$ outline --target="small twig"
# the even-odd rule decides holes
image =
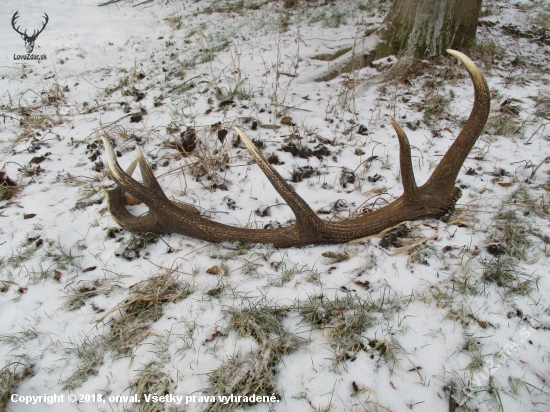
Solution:
[[[541,127],[543,127],[543,133],[544,131],[544,130],[546,126],[546,125],[550,124],[550,123],[544,123],[546,124],[541,124],[531,136],[524,144],[525,145],[529,144],[530,139],[531,140]]]
[[[538,170],[542,165],[543,164],[550,160],[550,156],[548,157],[547,157],[540,162],[538,166],[536,166],[536,167],[531,174],[530,177],[532,179]]]
[[[100,123],[100,127],[106,127],[111,126],[117,123],[126,118],[134,115],[134,113],[129,113],[119,118],[119,119],[112,122],[106,124]]]
[[[185,272],[170,268],[160,265],[156,264],[149,259],[147,258],[143,258],[153,265],[159,268],[172,272],[188,275],[192,275],[191,273]]]
[[[406,251],[408,251],[421,244],[431,240],[434,240],[439,236],[437,235],[431,237],[422,239],[419,241],[409,245],[402,248],[396,252],[391,254],[388,253],[388,256],[395,256],[402,253]]]
[[[250,264],[252,264],[261,258],[259,257],[251,261],[246,261],[246,258],[245,260],[246,262],[247,263],[230,271],[226,273],[226,276],[233,272],[234,272]],[[256,264],[256,266],[261,266],[260,264]]]
[[[150,3],[154,0],[146,0],[142,2],[132,6],[133,7],[137,7],[144,4]]]
[[[162,241],[169,249],[171,251],[175,250],[173,249],[175,248],[173,248],[163,239],[161,238],[163,237],[159,236],[158,239]]]
[[[538,238],[544,242],[545,243],[550,244],[550,237],[540,233],[532,229],[527,229],[526,232]]]
[[[298,110],[302,111],[311,112],[311,110],[301,108],[293,106],[289,106],[281,104],[274,103],[273,106],[283,107],[287,109]]]
[[[387,233],[401,226],[412,222],[410,221],[404,221],[392,227],[388,228],[384,230],[379,233],[365,237],[348,242],[347,244],[353,244],[362,242],[367,240],[371,238],[380,237],[382,237]]]
[[[370,197],[367,199],[361,204],[352,212],[348,218],[348,219],[355,215],[360,208],[367,204],[368,201],[373,198],[378,197],[380,198],[383,195],[388,195],[387,191],[382,193],[378,194]],[[377,202],[378,200],[378,198],[374,203],[373,207]],[[390,203],[388,202],[386,201],[386,203]]]
[[[99,4],[98,6],[103,6],[113,4],[121,1],[123,0],[110,0],[104,3]]]
[[[196,78],[201,76],[202,75],[197,75],[174,87],[169,90],[168,89],[168,93],[170,93],[183,86],[188,83],[192,80]]]

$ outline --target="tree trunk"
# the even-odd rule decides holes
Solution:
[[[409,56],[422,59],[442,55],[447,48],[464,49],[474,42],[482,0],[396,0],[384,22],[385,26],[383,34],[384,41],[377,49],[377,59],[388,55]]]
[[[328,68],[316,70],[311,76],[315,81],[328,81],[338,76],[342,73],[349,73],[370,65],[372,61],[392,55],[398,56],[399,60],[391,70],[386,74],[386,78],[394,78],[408,68],[415,58],[421,59],[444,55],[447,48],[462,50],[474,42],[482,0],[395,0],[394,5],[386,17],[381,28],[374,32],[366,33],[366,37],[350,51],[332,62]]]

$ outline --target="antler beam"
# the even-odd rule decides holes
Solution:
[[[171,232],[212,242],[236,241],[267,244],[272,244],[276,247],[298,247],[313,244],[330,244],[346,242],[378,233],[401,222],[431,217],[439,218],[451,212],[461,195],[460,189],[454,186],[456,178],[466,158],[486,124],[490,107],[490,100],[487,84],[481,72],[467,56],[454,50],[447,51],[463,63],[473,82],[475,93],[474,107],[465,126],[429,179],[423,186],[417,188],[412,165],[409,141],[404,131],[394,119],[389,118],[397,133],[400,149],[400,166],[404,192],[402,196],[383,208],[354,219],[336,222],[322,220],[267,161],[254,144],[238,127],[234,128],[261,169],[295,214],[297,220],[292,226],[268,230],[239,228],[215,222],[199,216],[195,208],[182,206],[171,201],[165,195],[147,163],[140,149],[136,147],[136,158],[125,173],[118,164],[113,148],[107,139],[103,138],[109,167],[112,177],[118,186],[106,192],[109,210],[116,221],[124,228],[131,231],[164,233]],[[123,203],[124,190],[148,206],[150,212],[140,217],[130,215]],[[136,182],[131,176],[138,163],[141,171],[143,183]]]

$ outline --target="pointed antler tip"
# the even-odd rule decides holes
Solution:
[[[108,166],[112,173],[116,173],[116,166],[118,166],[115,153],[113,147],[109,141],[106,136],[101,136],[105,148],[105,152],[107,159]]]
[[[111,144],[107,138],[108,137],[102,136],[101,137],[101,138],[103,142],[105,148],[108,149],[106,148],[110,148],[112,147]]]
[[[397,121],[396,119],[391,116],[388,116],[391,123],[393,127],[397,134],[400,141],[404,139],[404,141],[408,143],[408,139],[404,131],[401,126]]]
[[[477,67],[469,57],[463,53],[460,52],[452,49],[447,49],[446,51],[453,56],[460,60],[465,66],[468,70],[470,72],[472,71],[479,72],[479,70]]]
[[[249,151],[253,156],[255,158],[256,162],[260,162],[261,161],[257,158],[256,158],[259,154],[260,153],[255,145],[250,139],[239,127],[235,126],[234,128],[241,138],[243,142]]]
[[[235,126],[234,129],[240,136],[242,138],[246,140],[249,140],[248,137],[239,127]]]
[[[136,155],[135,159],[139,164],[142,171],[142,174],[144,174],[146,170],[150,172],[150,167],[140,147],[141,146],[136,145],[135,151]]]

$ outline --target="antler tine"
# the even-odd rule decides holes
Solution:
[[[151,179],[152,187],[147,187],[133,179],[129,174],[123,171],[117,161],[115,153],[108,139],[102,136],[108,164],[113,179],[118,186],[106,192],[109,210],[116,221],[127,230],[140,232],[147,231],[158,233],[169,231],[212,242],[236,241],[265,243],[270,243],[280,247],[286,247],[292,245],[305,245],[310,243],[310,238],[302,238],[303,233],[312,234],[313,230],[297,230],[296,225],[268,230],[239,228],[211,221],[198,215],[195,211],[176,205],[167,198],[164,193],[155,191],[156,179]],[[149,207],[149,211],[145,216],[137,217],[130,214],[123,205],[123,194],[126,190]],[[142,168],[142,173],[146,182],[152,175],[142,154],[138,151],[136,158]],[[131,172],[135,165],[131,165],[128,171]]]
[[[151,189],[161,196],[165,196],[164,192],[161,187],[153,173],[144,156],[139,146],[136,145],[136,160],[139,164],[143,182],[145,186]]]
[[[160,225],[160,221],[157,215],[151,211],[142,216],[135,216],[128,212],[124,204],[124,189],[117,185],[116,187],[108,190],[103,190],[106,196],[108,208],[114,220],[127,230],[142,232],[151,232],[157,230]],[[130,176],[132,176],[138,163],[138,157],[135,157],[125,172]]]
[[[138,163],[138,157],[136,156],[132,161],[126,171],[126,173],[130,176],[132,176]]]
[[[466,158],[473,147],[484,128],[489,114],[490,106],[490,99],[488,87],[486,81],[478,67],[471,60],[471,59],[462,53],[448,48],[447,52],[460,60],[463,64],[470,75],[474,88],[475,101],[469,118],[459,135],[449,149],[425,185],[438,188],[445,191],[452,191],[459,172]]]
[[[260,152],[256,146],[245,134],[241,129],[235,127],[236,131],[260,168],[277,191],[284,199],[295,214],[297,223],[312,225],[320,229],[323,222],[310,207],[294,190],[269,163]]]
[[[125,172],[121,168],[117,161],[115,151],[107,138],[102,136],[106,154],[109,169],[113,178],[118,185],[124,188],[135,197],[145,203],[153,197],[168,201],[168,200],[146,162],[140,149],[136,145],[136,159],[140,166],[140,168],[145,185],[138,182]],[[134,164],[132,171],[136,168]]]
[[[411,158],[410,143],[404,131],[394,118],[390,116],[389,119],[397,134],[400,147],[400,165],[403,188],[404,188],[404,198],[408,201],[420,200],[420,198],[414,175]]]

